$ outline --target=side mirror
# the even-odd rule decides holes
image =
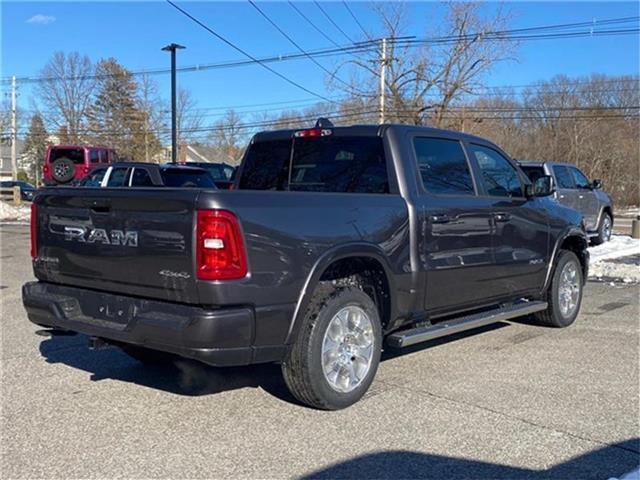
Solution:
[[[552,176],[545,175],[537,178],[533,185],[528,186],[527,192],[529,197],[542,197],[549,196],[555,193],[555,188]]]
[[[601,189],[603,185],[602,180],[598,179],[594,179],[592,183],[592,188],[595,189]]]

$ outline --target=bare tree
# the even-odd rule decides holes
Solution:
[[[163,114],[163,103],[160,96],[157,83],[147,74],[142,74],[137,81],[138,87],[137,106],[142,114],[142,125],[144,140],[144,160],[149,163],[159,152],[157,140],[161,133],[166,130],[167,126]]]
[[[85,123],[87,113],[92,102],[92,95],[96,84],[94,66],[88,57],[77,52],[66,53],[57,51],[42,70],[41,75],[43,79],[36,88],[36,93],[45,108],[43,112],[47,122],[53,130],[64,128],[70,141],[75,142],[81,141],[83,127]]]
[[[383,29],[382,36],[390,39],[387,43],[386,108],[388,121],[417,124],[432,123],[438,126],[443,124],[451,105],[483,86],[484,76],[497,62],[510,58],[517,46],[514,42],[502,40],[487,36],[488,32],[504,30],[511,16],[500,8],[490,16],[485,16],[480,13],[481,4],[473,2],[451,2],[447,4],[448,11],[443,27],[426,33],[436,34],[443,40],[417,46],[413,43],[395,41],[407,33],[407,6],[399,2],[386,2],[374,5]],[[377,108],[375,98],[379,80],[380,52],[373,51],[348,60],[338,66],[337,71],[353,69],[360,74],[356,81],[370,92],[367,109]],[[334,82],[337,89],[341,86]]]
[[[233,165],[239,164],[243,153],[246,142],[246,132],[244,128],[242,120],[239,114],[233,110],[228,110],[222,118],[213,124],[209,139],[212,145],[217,152],[218,157]]]
[[[202,128],[204,120],[201,110],[198,110],[196,101],[189,90],[180,88],[177,95],[176,118],[178,137],[178,144],[187,143],[196,139]],[[171,109],[166,110],[170,112]]]

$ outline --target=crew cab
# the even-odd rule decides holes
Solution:
[[[54,333],[62,331],[87,334],[93,346],[113,344],[143,362],[165,361],[168,352],[216,366],[280,362],[286,383],[297,400],[320,409],[341,409],[359,400],[373,381],[383,348],[401,348],[464,330],[531,314],[543,325],[566,328],[577,318],[588,267],[587,239],[581,214],[552,200],[552,178],[543,175],[533,184],[503,150],[485,139],[450,131],[406,125],[336,126],[321,118],[314,128],[256,133],[248,146],[231,191],[196,188],[44,188],[33,201],[31,227],[33,267],[37,281],[23,285],[23,302],[30,320]]]
[[[532,181],[543,175],[551,176],[555,183],[555,190],[554,197],[559,203],[582,212],[587,233],[593,244],[598,245],[609,241],[612,233],[614,217],[612,200],[602,189],[603,185],[601,180],[597,179],[590,181],[586,175],[575,165],[565,163],[548,161],[521,161],[519,163],[522,169]]]

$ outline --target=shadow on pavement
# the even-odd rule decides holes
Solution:
[[[636,438],[599,449],[544,470],[535,470],[460,458],[398,450],[373,453],[355,458],[306,475],[302,479],[348,479],[365,478],[386,479],[419,478],[448,479],[493,479],[497,480],[528,479],[551,479],[574,480],[619,478],[624,474],[638,467],[640,460],[639,449],[640,439]]]
[[[155,366],[143,365],[130,357],[116,346],[94,351],[88,349],[88,338],[84,335],[79,334],[71,336],[53,336],[40,343],[40,353],[50,363],[61,363],[90,373],[92,381],[111,379],[132,383],[169,392],[177,395],[196,396],[208,395],[243,388],[261,388],[277,398],[290,403],[299,404],[289,392],[282,377],[279,364],[262,364],[238,367],[212,367],[197,361],[176,357],[173,363]],[[499,323],[430,341],[400,350],[388,349],[382,355],[382,362],[406,355],[425,350],[476,335],[509,326],[505,323]]]
[[[49,363],[61,363],[90,373],[92,381],[111,379],[132,383],[169,392],[177,395],[194,396],[208,395],[243,388],[261,388],[284,401],[297,403],[289,393],[282,378],[279,365],[267,364],[250,366],[217,368],[208,366],[197,361],[176,357],[173,363],[151,366],[140,363],[130,357],[117,347],[113,347],[92,351],[87,348],[88,338],[83,335],[69,336],[54,336],[40,343],[40,352]]]

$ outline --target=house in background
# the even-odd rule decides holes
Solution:
[[[179,149],[179,156],[178,161],[186,163],[191,162],[219,163],[223,163],[217,158],[218,154],[215,148],[203,145],[195,144],[197,145],[182,144]]]
[[[0,180],[12,180],[11,145],[10,139],[5,140],[0,141]],[[23,156],[24,146],[24,141],[21,140],[17,140],[16,146],[18,170]]]

